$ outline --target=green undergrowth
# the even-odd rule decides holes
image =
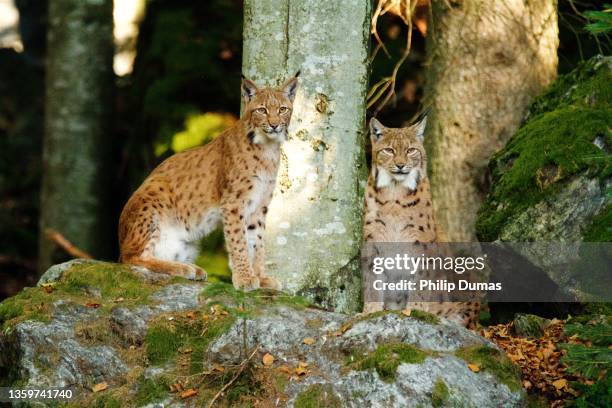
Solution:
[[[612,303],[589,303],[581,313],[568,319],[564,328],[564,335],[579,341],[568,344],[560,344],[559,347],[565,351],[561,362],[567,366],[567,371],[578,376],[592,381],[588,384],[573,382],[571,386],[582,394],[570,405],[577,407],[612,406]]]
[[[351,356],[350,360],[349,368],[359,370],[367,370],[374,369],[384,381],[391,382],[395,379],[398,366],[403,363],[415,364],[422,363],[428,355],[435,355],[433,352],[422,350],[412,345],[403,343],[389,343],[380,345],[372,352],[364,354],[356,353]]]
[[[334,393],[333,386],[329,384],[313,384],[300,393],[296,398],[294,405],[295,408],[315,408],[338,407],[343,407],[342,401],[339,396]]]
[[[163,377],[154,379],[145,377],[141,375],[137,380],[137,391],[134,397],[134,402],[135,406],[143,406],[163,400],[168,397],[170,388],[170,382]]]
[[[473,346],[462,348],[456,351],[455,355],[470,364],[477,364],[483,372],[489,372],[494,376],[502,383],[507,385],[510,390],[515,391],[521,389],[520,375],[520,371],[502,351],[485,346]]]
[[[432,391],[432,395],[431,399],[433,407],[440,407],[444,405],[450,398],[450,394],[449,389],[445,382],[439,377],[434,384]]]
[[[174,359],[181,353],[189,356],[189,372],[193,374],[203,371],[204,356],[206,349],[211,342],[230,329],[237,318],[218,307],[212,315],[201,312],[193,312],[188,315],[184,314],[164,315],[158,317],[149,323],[145,344],[148,362],[152,365],[157,366],[162,365]]]
[[[54,308],[53,303],[59,300],[70,301],[84,306],[100,308],[103,313],[118,305],[129,307],[146,303],[150,294],[160,289],[162,285],[143,281],[129,266],[111,263],[86,263],[76,264],[62,274],[60,279],[43,287],[26,288],[15,296],[7,299],[0,303],[0,323],[4,332],[21,321],[30,320],[49,321],[53,313]]]
[[[582,65],[573,72],[562,77],[534,102],[527,121],[510,140],[504,148],[493,156],[489,165],[492,177],[492,188],[479,212],[476,227],[478,238],[483,241],[492,241],[498,238],[506,223],[516,215],[539,202],[546,196],[554,195],[564,183],[579,174],[604,181],[612,175],[612,161],[608,152],[612,147],[612,134],[610,127],[612,116],[612,74],[608,63],[597,58]],[[609,229],[596,229],[590,232],[590,240],[599,241],[610,234]],[[605,145],[603,150],[594,144],[596,138]],[[602,231],[607,235],[601,236]]]

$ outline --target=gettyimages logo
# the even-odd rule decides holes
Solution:
[[[486,265],[485,262],[486,255],[474,257],[450,256],[443,257],[441,256],[426,256],[424,253],[419,256],[413,256],[406,253],[402,254],[397,254],[393,257],[389,258],[383,257],[374,257],[372,271],[375,274],[381,274],[388,270],[403,270],[412,275],[419,271],[433,271],[437,270],[452,271],[458,274],[463,274],[464,272],[474,270],[483,271]]]

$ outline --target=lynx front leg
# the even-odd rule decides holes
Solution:
[[[239,289],[248,290],[258,289],[260,285],[260,281],[258,276],[254,272],[249,259],[249,251],[247,239],[247,226],[244,220],[243,210],[244,206],[237,202],[236,203],[226,204],[222,207],[222,212],[225,240],[230,259],[232,270],[232,282],[235,288]]]
[[[253,267],[254,272],[259,278],[261,288],[279,289],[279,285],[276,279],[265,275],[265,254],[263,237],[265,230],[265,216],[268,208],[264,206],[257,211],[250,218],[247,229],[247,240],[249,248],[249,259]]]

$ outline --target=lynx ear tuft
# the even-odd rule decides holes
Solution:
[[[243,75],[242,76],[241,92],[245,102],[247,102],[251,101],[258,91],[258,88],[256,84],[252,81],[247,78]]]
[[[415,131],[417,139],[421,142],[425,141],[424,140],[424,136],[427,123],[427,116],[424,116],[421,120],[412,126]]]
[[[298,71],[295,76],[291,78],[284,83],[281,88],[282,92],[293,102],[294,99],[296,94],[298,82],[298,78],[297,78],[300,72],[301,71]]]
[[[383,130],[386,128],[375,118],[371,118],[369,125],[372,142],[376,142],[377,141],[382,137],[383,133]]]

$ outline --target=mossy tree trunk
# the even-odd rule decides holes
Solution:
[[[112,137],[108,130],[111,123],[113,76],[112,69],[113,44],[112,29],[112,12],[113,2],[109,0],[50,0],[48,18],[45,111],[45,129],[43,153],[43,179],[42,183],[39,249],[39,271],[65,256],[46,237],[44,233],[47,228],[56,229],[76,246],[96,256],[108,256],[112,239],[113,224],[108,216],[110,209],[107,203],[110,184],[110,160]]]
[[[368,81],[367,63],[371,6],[369,1],[338,2],[323,0],[246,0],[244,7],[244,43],[243,74],[260,83],[273,85],[301,69],[300,86],[296,98],[289,139],[284,145],[276,190],[268,213],[266,239],[266,267],[268,272],[279,279],[284,289],[304,295],[324,306],[343,311],[356,310],[359,306],[361,289],[358,253],[361,241],[363,189],[366,170],[363,150],[364,138],[365,99]]]
[[[467,242],[475,239],[475,219],[486,189],[486,166],[492,153],[500,149],[517,129],[533,97],[542,91],[556,77],[558,35],[556,1],[503,0],[487,2],[480,0],[456,0],[451,2],[433,1],[432,28],[428,37],[429,73],[426,97],[433,109],[429,119],[428,142],[433,200],[437,222],[450,242]]]

